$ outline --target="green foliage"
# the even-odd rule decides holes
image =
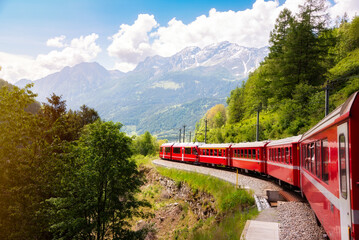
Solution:
[[[351,23],[343,21],[339,28],[331,29],[325,28],[327,17],[324,0],[307,0],[304,5],[300,7],[300,12],[294,17],[289,10],[285,9],[280,13],[270,36],[270,53],[260,67],[250,74],[246,83],[232,91],[227,100],[228,122],[223,126],[210,128],[207,135],[208,142],[231,142],[254,141],[256,134],[256,112],[260,108],[260,139],[275,139],[302,134],[324,117],[325,105],[325,95],[323,89],[328,84],[330,88],[330,111],[341,104],[354,92],[359,90],[359,17],[355,17]],[[203,133],[203,120],[196,125],[196,131]],[[203,134],[199,138],[204,139]]]
[[[164,168],[157,168],[159,172],[163,175],[173,179],[179,184],[185,182],[193,189],[207,192],[214,196],[219,213],[220,221],[219,223],[212,218],[202,221],[200,220],[189,232],[186,228],[179,231],[181,234],[174,235],[179,239],[239,239],[243,229],[247,220],[255,217],[258,213],[257,208],[253,208],[254,200],[250,193],[243,189],[237,189],[231,184],[222,180],[206,175],[190,172]]]
[[[39,217],[37,212],[40,207],[40,203],[46,193],[43,187],[42,174],[40,169],[45,166],[42,160],[38,155],[39,148],[42,144],[41,133],[37,127],[38,123],[36,116],[30,113],[25,111],[25,108],[35,101],[35,96],[28,88],[22,89],[15,87],[9,88],[4,86],[0,90],[0,198],[0,239],[28,239],[45,238],[44,228],[46,228],[46,223],[42,226],[43,221]]]
[[[258,212],[256,208],[252,208],[244,212],[240,211],[236,211],[232,213],[227,214],[218,225],[211,226],[211,228],[203,230],[199,229],[192,234],[190,239],[197,240],[205,240],[210,239],[217,240],[234,239],[232,240],[240,239],[241,234],[247,221],[248,220],[252,219],[257,216]]]
[[[159,145],[155,136],[154,138],[147,130],[143,135],[138,136],[134,138],[134,142],[133,144],[134,148],[134,152],[138,154],[144,155],[144,156],[156,154],[157,151],[158,153]]]
[[[54,233],[54,239],[126,239],[135,235],[128,228],[129,225],[127,221],[134,215],[141,215],[137,208],[141,206],[147,206],[147,202],[139,201],[134,197],[143,183],[143,176],[137,169],[135,162],[129,160],[131,153],[131,139],[122,132],[120,132],[122,125],[118,123],[96,121],[95,123],[86,126],[79,140],[73,146],[73,150],[69,157],[69,164],[66,166],[67,170],[61,181],[63,192],[61,197],[51,198],[48,202],[54,206],[53,215],[53,219],[51,228]]]
[[[206,175],[190,172],[164,168],[157,168],[161,175],[166,176],[178,182],[186,182],[191,188],[196,189],[207,192],[213,195],[216,200],[216,203],[219,210],[223,212],[231,211],[240,205],[240,206],[245,207],[250,206],[254,204],[254,200],[251,196],[246,190],[242,189],[237,189],[231,184],[222,180]]]

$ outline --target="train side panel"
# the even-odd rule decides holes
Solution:
[[[351,113],[349,124],[349,148],[350,170],[350,184],[351,194],[352,216],[352,220],[353,224],[352,227],[353,235],[353,239],[359,240],[359,102],[358,100],[354,102],[352,109],[355,109]]]
[[[263,147],[259,148],[231,148],[231,157],[232,155],[231,162],[231,167],[234,167],[258,172],[263,173],[265,172],[265,162],[263,158]]]

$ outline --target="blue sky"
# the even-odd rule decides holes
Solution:
[[[112,0],[101,1],[93,0],[53,0],[49,1],[31,0],[0,0],[0,66],[2,66],[0,77],[11,82],[24,78],[35,80],[62,69],[66,66],[72,66],[83,61],[97,61],[108,69],[131,70],[146,57],[156,55],[169,56],[188,46],[197,46],[201,47],[222,41],[228,41],[249,47],[261,47],[267,45],[269,34],[280,11],[286,7],[296,13],[298,4],[305,0],[219,0],[184,0],[180,1]],[[359,12],[359,0],[328,0],[329,12],[333,15],[341,15],[346,11],[352,16]]]

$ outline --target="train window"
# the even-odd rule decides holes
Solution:
[[[252,158],[252,150],[250,149],[248,149],[248,158]]]
[[[302,165],[305,169],[306,167],[306,145],[303,145],[302,148],[302,157],[301,155],[302,159]]]
[[[240,152],[240,157],[244,158],[243,157],[243,149],[241,149]]]
[[[222,149],[219,149],[218,152],[219,152],[219,156],[222,156]]]
[[[196,148],[193,148],[192,151],[194,155],[198,155],[197,150]]]
[[[191,154],[191,148],[185,148],[185,154]]]
[[[339,158],[340,164],[339,162],[340,170],[340,186],[341,194],[344,199],[347,199],[347,180],[346,161],[346,146],[344,133],[339,136]]]
[[[306,160],[306,168],[309,172],[310,170],[310,144],[307,144],[306,153],[307,153]]]
[[[237,151],[238,150],[234,149],[234,157],[237,157]]]
[[[271,160],[273,160],[272,156],[273,158],[272,153],[272,149],[269,149],[269,160],[273,161]]]
[[[310,169],[311,173],[315,174],[315,147],[314,143],[311,143],[310,146]]]
[[[286,162],[285,161],[285,154],[284,156],[285,152],[284,154],[284,149],[283,147],[280,151],[281,155],[281,159],[280,157],[282,163]]]
[[[288,165],[289,162],[289,149],[287,146],[285,149],[285,160]]]
[[[217,156],[217,149],[214,149],[214,156]]]
[[[247,149],[245,149],[244,152],[244,158],[247,158]]]
[[[260,159],[260,152],[259,148],[257,153],[258,159]]]
[[[292,164],[292,147],[290,147],[289,150],[290,154],[289,159],[290,164]]]
[[[278,158],[278,162],[281,162],[281,150],[279,147],[277,150]]]
[[[273,161],[276,161],[276,149],[272,149],[273,153]]]
[[[327,139],[325,139],[321,141],[322,147],[321,155],[321,159],[322,163],[321,162],[322,168],[322,180],[327,183],[328,183],[329,177],[329,152],[328,143]]]
[[[320,159],[321,159],[320,155],[321,151],[321,146],[320,141],[317,141],[315,144],[315,169],[316,175],[319,179],[321,177],[320,174],[321,176],[320,166],[321,162]]]
[[[173,153],[178,154],[182,153],[180,152],[180,148],[173,148]]]
[[[253,148],[252,153],[253,159],[256,159],[256,150],[254,149]]]
[[[165,149],[165,153],[170,153],[170,147],[166,147]]]

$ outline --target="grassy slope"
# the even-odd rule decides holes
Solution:
[[[258,214],[257,210],[253,207],[254,200],[250,193],[242,189],[236,189],[232,184],[207,175],[159,167],[155,167],[158,172],[162,175],[172,179],[179,183],[184,182],[188,184],[195,192],[197,190],[206,192],[214,196],[216,203],[218,213],[216,218],[211,217],[204,221],[198,221],[194,223],[192,213],[186,209],[188,215],[181,217],[184,221],[172,227],[176,227],[175,232],[174,239],[239,239],[242,231],[247,220],[252,218]],[[158,187],[151,187],[142,193],[151,197],[150,201],[153,205],[154,210],[157,210],[166,203],[157,202],[159,191]],[[151,160],[156,158],[137,156],[134,158],[138,165],[143,164],[153,167]],[[185,224],[188,220],[192,224]]]

